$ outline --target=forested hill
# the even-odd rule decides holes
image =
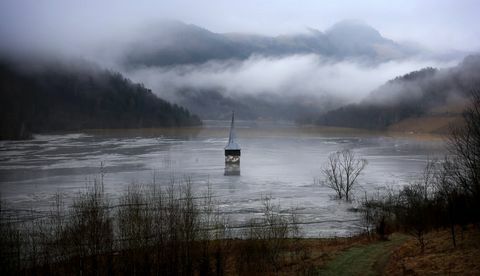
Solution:
[[[198,125],[202,123],[197,116],[190,114],[188,110],[182,107],[171,104],[159,98],[141,84],[136,84],[125,78],[120,74],[85,65],[73,66],[54,64],[29,67],[25,65],[21,68],[8,61],[0,61],[0,90],[1,94],[0,107],[0,139],[25,139],[31,137],[31,133],[38,133],[50,131],[73,130],[92,128],[140,128],[186,126]]]
[[[362,102],[345,106],[328,112],[319,117],[314,123],[320,125],[375,129],[384,129],[407,118],[417,118],[428,114],[436,110],[463,102],[473,90],[480,89],[480,55],[467,56],[457,67],[445,69],[439,69],[427,68],[398,77],[388,82],[369,94]]]

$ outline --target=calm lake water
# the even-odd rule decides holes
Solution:
[[[351,149],[370,162],[359,179],[360,185],[355,192],[358,197],[381,190],[386,186],[400,186],[412,181],[419,175],[427,159],[444,154],[444,144],[441,139],[391,136],[384,133],[363,133],[316,128],[303,128],[288,124],[237,122],[237,138],[242,147],[241,164],[239,170],[225,168],[223,150],[228,138],[228,121],[207,121],[204,128],[113,131],[88,131],[84,133],[49,135],[37,135],[33,141],[0,141],[0,186],[1,196],[11,208],[45,210],[51,206],[54,193],[62,193],[67,203],[79,191],[92,183],[93,179],[98,178],[103,167],[105,190],[113,200],[132,183],[142,184],[159,183],[166,186],[172,178],[181,180],[186,177],[192,178],[194,189],[201,191],[210,185],[223,212],[229,216],[232,224],[240,224],[261,212],[262,196],[270,196],[286,213],[294,207],[303,223],[303,233],[308,236],[348,235],[360,230],[358,214],[349,210],[355,203],[349,204],[332,199],[333,192],[317,183],[316,179],[321,179],[320,167],[331,153],[344,148]]]

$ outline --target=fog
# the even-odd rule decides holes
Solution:
[[[351,103],[358,102],[387,81],[401,75],[426,67],[444,68],[455,65],[466,55],[480,49],[480,33],[476,25],[479,8],[471,1],[401,1],[395,2],[367,1],[343,1],[323,3],[305,1],[301,5],[284,0],[273,3],[253,1],[232,2],[224,1],[140,1],[135,3],[126,1],[16,1],[4,0],[0,4],[0,56],[11,58],[15,56],[23,62],[36,56],[46,61],[53,59],[94,63],[98,67],[120,72],[135,82],[142,83],[156,94],[171,101],[183,103],[190,109],[196,109],[178,99],[178,91],[185,90],[216,91],[226,97],[272,98],[272,102],[288,99],[297,99],[299,110],[304,107],[303,102],[325,102],[325,96],[333,102]],[[328,37],[333,24],[352,17],[363,23],[348,30],[343,29]],[[311,104],[312,113],[317,108]],[[273,103],[269,108],[277,109]]]
[[[216,89],[224,92],[231,96],[246,94],[252,95],[266,93],[280,95],[308,95],[319,96],[323,94],[329,94],[351,102],[360,100],[373,90],[387,81],[403,74],[426,67],[434,67],[441,68],[454,65],[457,61],[409,60],[393,61],[377,64],[366,64],[359,61],[334,61],[315,55],[293,55],[285,57],[277,58],[255,56],[243,61],[214,61],[198,65],[185,65],[170,67],[147,67],[125,72],[128,76],[143,83],[159,95],[175,101],[174,92],[184,88],[209,89]]]

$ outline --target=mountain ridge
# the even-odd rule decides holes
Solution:
[[[193,24],[188,24],[178,21],[165,21],[142,32],[145,37],[140,37],[129,45],[122,63],[127,67],[150,66],[166,66],[203,63],[212,60],[245,59],[253,55],[276,56],[299,54],[316,54],[337,59],[354,58],[368,58],[378,62],[404,58],[419,53],[421,49],[395,42],[382,36],[379,31],[368,25],[357,21],[347,20],[335,24],[324,32],[311,28],[305,33],[272,36],[243,33],[216,33]]]

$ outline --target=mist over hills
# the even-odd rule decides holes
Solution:
[[[300,54],[315,54],[338,60],[349,58],[361,59],[371,62],[378,62],[404,58],[421,53],[421,49],[408,45],[403,45],[383,37],[378,31],[363,22],[354,20],[340,21],[324,32],[310,28],[306,33],[275,36],[269,36],[235,33],[228,33],[224,34],[216,33],[200,27],[183,23],[178,21],[165,21],[145,29],[141,33],[145,34],[129,44],[127,48],[122,61],[125,66],[168,66],[182,64],[197,64],[212,60],[245,59],[253,55],[272,56],[282,56]]]
[[[176,21],[166,21],[146,27],[132,35],[119,40],[118,46],[105,43],[101,56],[86,54],[86,58],[98,62],[98,66],[112,70],[86,68],[71,70],[76,66],[55,65],[46,70],[26,74],[5,63],[1,63],[2,92],[4,99],[2,129],[13,129],[9,136],[24,136],[22,128],[29,129],[25,132],[105,127],[141,127],[176,126],[198,124],[200,119],[190,114],[196,114],[203,119],[228,119],[232,110],[236,110],[237,118],[251,120],[285,120],[325,125],[383,129],[406,118],[426,114],[433,108],[464,98],[469,88],[478,84],[478,58],[470,57],[454,68],[417,70],[426,66],[444,67],[461,54],[457,53],[449,58],[447,63],[426,59],[433,54],[422,48],[397,42],[384,37],[380,32],[363,22],[349,20],[342,21],[323,31],[309,29],[303,33],[274,36],[236,33],[216,33],[200,27]],[[382,85],[385,81],[399,75],[404,75]],[[43,63],[49,64],[47,56]]]
[[[236,110],[240,119],[272,119],[304,121],[347,104],[361,100],[364,96],[383,82],[395,76],[427,66],[436,66],[440,63],[421,59],[434,54],[419,46],[399,43],[385,37],[377,30],[363,22],[355,20],[344,20],[323,31],[311,28],[302,33],[272,36],[238,33],[215,33],[201,27],[177,21],[166,21],[143,28],[133,40],[126,41],[117,59],[124,73],[129,77],[145,84],[161,97],[186,107],[205,119],[222,119],[232,110]]]
[[[447,106],[464,106],[472,91],[480,89],[480,55],[472,55],[467,57],[455,67],[444,69],[425,68],[393,79],[372,92],[364,99],[360,103],[347,105],[325,113],[315,120],[316,124],[322,125],[374,129],[384,129],[407,118],[417,118],[427,115],[432,115],[442,109],[444,114],[454,113],[459,114],[462,110],[452,110]]]

